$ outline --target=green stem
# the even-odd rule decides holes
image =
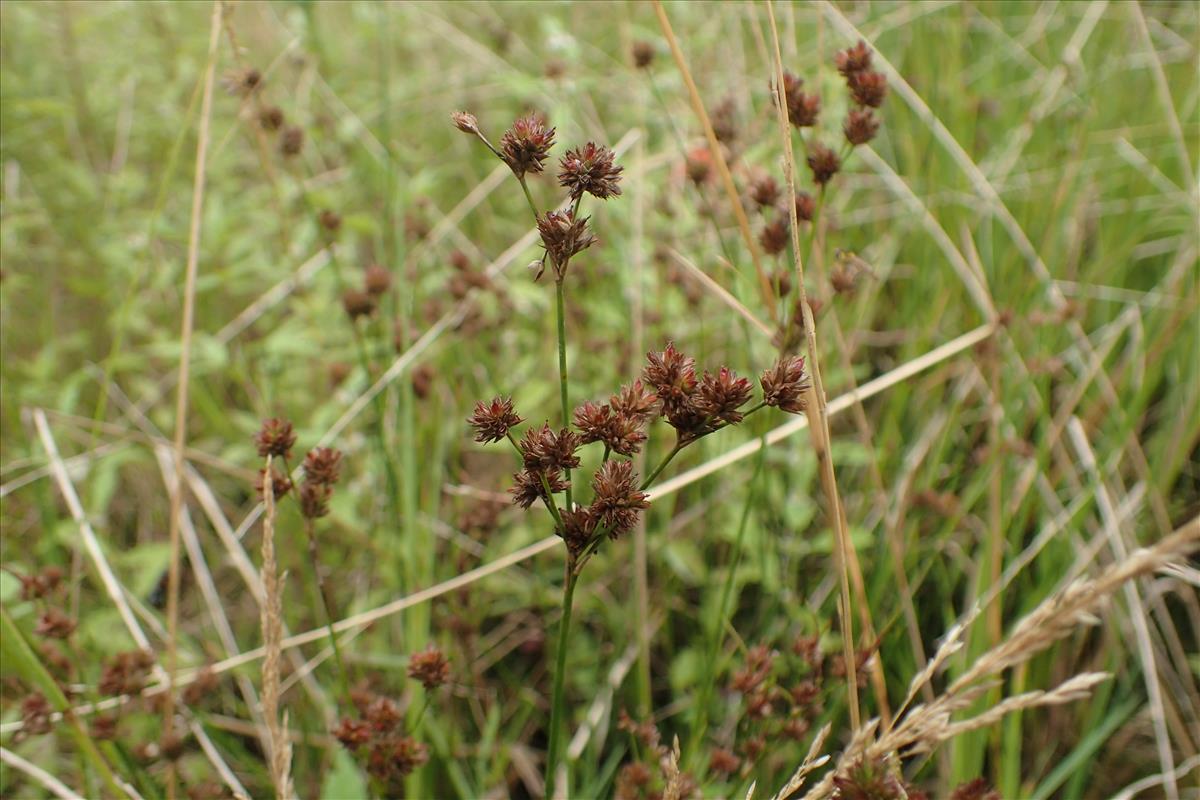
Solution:
[[[518,180],[520,184],[530,209],[533,215],[535,225],[536,225],[540,216],[524,176],[518,176]]]
[[[563,281],[560,276],[556,281],[556,302],[558,355],[560,382],[560,395],[564,429],[570,426],[570,409],[568,392],[566,346],[565,315],[565,307]],[[567,482],[566,495],[567,510],[571,511],[574,507],[572,499],[571,476],[571,470],[566,468],[565,473]]]
[[[649,487],[654,480],[680,451],[685,446],[677,441],[674,447],[652,472],[646,478],[641,485],[640,490],[644,490]]]
[[[561,729],[563,725],[564,704],[564,679],[574,592],[579,577],[573,568],[572,560],[568,558],[565,571],[561,618],[559,627],[553,688],[549,742],[545,774],[545,797],[550,798],[554,796],[555,775],[561,746]]]

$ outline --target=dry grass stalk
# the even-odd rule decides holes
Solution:
[[[832,771],[805,795],[805,800],[817,800],[831,795],[834,775],[862,758],[877,761],[890,758],[901,750],[910,753],[928,751],[959,734],[993,724],[1008,713],[1041,706],[1071,702],[1087,695],[1098,682],[1108,677],[1102,673],[1082,673],[1047,691],[1037,691],[1011,697],[985,712],[965,720],[951,721],[952,715],[968,707],[993,686],[1001,672],[1024,663],[1081,625],[1097,624],[1093,611],[1107,598],[1135,578],[1185,559],[1200,549],[1200,517],[1197,517],[1152,547],[1135,551],[1094,579],[1076,581],[1048,598],[1017,623],[1006,640],[985,653],[931,703],[914,706],[893,728],[876,738],[877,720],[873,720],[855,731],[852,741],[838,761],[838,770]],[[909,695],[959,648],[965,624],[953,627],[928,667],[914,680]]]
[[[169,687],[163,706],[163,726],[165,731],[172,731],[174,716],[174,680],[178,665],[178,619],[181,549],[180,524],[184,491],[184,450],[186,441],[191,344],[194,322],[194,312],[200,236],[217,49],[222,20],[223,4],[218,0],[213,6],[202,106],[199,123],[186,268],[181,337],[181,353],[178,375],[173,446],[174,456],[174,480],[171,485],[169,526],[170,552],[167,599],[167,671]],[[173,764],[167,784],[169,798],[174,797],[174,768]]]
[[[264,659],[262,669],[262,708],[270,736],[269,768],[278,800],[286,800],[293,795],[290,776],[291,744],[287,734],[287,722],[279,715],[280,685],[280,663],[282,634],[281,579],[278,574],[274,546],[275,503],[272,482],[264,480],[263,495],[265,508],[262,539],[262,580],[265,597],[260,616],[264,642]],[[266,459],[266,474],[271,475],[271,456]]]
[[[856,661],[850,594],[850,576],[852,565],[855,573],[855,587],[861,612],[869,620],[869,608],[865,596],[865,585],[858,567],[857,557],[852,553],[847,521],[842,508],[829,446],[830,438],[825,395],[817,351],[814,319],[805,288],[802,248],[799,236],[799,221],[795,203],[789,202],[788,207],[798,294],[807,346],[808,364],[812,377],[806,411],[813,424],[809,426],[811,442],[819,463],[821,483],[828,503],[827,513],[836,535],[836,561],[839,572],[840,595],[839,612],[851,721],[855,728],[860,727],[861,715],[858,693]],[[784,148],[784,165],[789,197],[795,197],[795,170],[791,135],[787,115],[787,105],[782,99],[775,104]],[[777,29],[772,2],[766,3],[773,44],[775,66],[774,85],[783,88],[785,81]],[[880,677],[874,687],[881,705],[886,705],[886,691]]]

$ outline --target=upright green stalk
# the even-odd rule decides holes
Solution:
[[[556,281],[556,303],[558,358],[560,382],[560,395],[564,427],[570,427],[570,408],[568,392],[564,298],[563,278],[559,277]],[[566,473],[567,488],[565,493],[567,510],[571,512],[574,508],[572,500],[571,471],[567,468]]]
[[[556,661],[553,688],[549,742],[545,775],[545,797],[553,798],[556,770],[561,748],[564,707],[564,678],[574,592],[579,577],[574,568],[574,558],[568,558],[565,570],[562,609],[556,653]]]

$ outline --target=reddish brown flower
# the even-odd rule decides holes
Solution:
[[[228,93],[245,97],[262,87],[263,75],[257,68],[248,67],[235,70],[223,76],[222,81],[223,86]]]
[[[347,749],[354,750],[367,743],[371,738],[372,733],[370,724],[361,720],[355,720],[348,717],[342,719],[332,733]]]
[[[730,775],[738,771],[741,765],[741,761],[732,751],[722,748],[715,748],[711,754],[709,767],[712,772],[725,775]]]
[[[711,175],[713,162],[711,152],[705,147],[696,147],[687,153],[685,159],[685,171],[688,178],[694,184],[698,186],[707,181]]]
[[[868,109],[851,109],[848,114],[843,126],[844,135],[849,143],[855,146],[867,143],[875,137],[879,126],[879,121],[874,117],[873,112]]]
[[[833,796],[836,800],[904,800],[906,796],[903,786],[886,759],[861,759],[833,778],[835,789]]]
[[[645,69],[649,67],[653,61],[655,56],[655,46],[650,42],[642,40],[638,40],[633,43],[631,51],[635,67],[639,69]]]
[[[798,192],[795,196],[795,204],[798,221],[812,221],[815,213],[815,201],[813,197],[806,192]]]
[[[782,725],[781,732],[783,736],[794,741],[803,741],[811,729],[811,723],[806,719],[802,717],[791,717]]]
[[[408,662],[407,673],[409,677],[422,683],[426,690],[432,690],[444,684],[449,680],[450,670],[449,662],[444,654],[439,650],[431,646],[427,650],[411,655]]]
[[[267,131],[272,132],[279,130],[283,125],[285,121],[285,116],[283,110],[276,106],[267,106],[262,108],[259,114],[259,123],[262,128]]]
[[[561,515],[564,530],[562,536],[572,556],[579,556],[594,537],[599,519],[591,507],[579,507],[572,510],[562,510]]]
[[[343,308],[352,321],[359,317],[368,316],[374,313],[376,306],[375,299],[366,291],[354,289],[347,289],[342,296]]]
[[[41,616],[35,629],[35,634],[46,638],[65,639],[78,627],[76,621],[58,609],[50,607]]]
[[[950,796],[950,800],[1002,800],[999,792],[992,789],[985,778],[980,777],[962,784],[955,788]]]
[[[318,216],[318,222],[322,228],[329,234],[336,234],[340,229],[342,222],[341,216],[336,212],[330,209],[323,209]]]
[[[399,708],[393,700],[385,696],[373,696],[363,712],[363,716],[370,724],[376,733],[385,734],[392,732],[398,727],[402,719],[402,715]]]
[[[848,86],[855,102],[861,106],[866,106],[878,108],[886,98],[887,90],[887,80],[885,74],[877,72],[862,71],[851,74],[847,80]]]
[[[461,132],[478,135],[480,132],[477,119],[474,115],[467,112],[460,111],[456,111],[451,114],[452,122]]]
[[[543,171],[543,165],[554,143],[555,129],[546,127],[544,120],[535,114],[531,114],[525,117],[517,119],[501,138],[500,145],[500,153],[517,177],[522,177],[527,173],[539,173]]]
[[[751,184],[750,191],[750,197],[761,209],[773,206],[778,200],[780,192],[780,187],[777,181],[769,175],[762,175]]]
[[[710,418],[720,420],[728,424],[735,424],[743,420],[743,415],[737,410],[748,401],[751,395],[751,385],[747,379],[738,377],[734,372],[726,367],[721,367],[716,375],[705,372],[694,401],[694,409]]]
[[[809,378],[805,371],[805,361],[801,355],[782,358],[775,366],[764,371],[759,379],[765,396],[763,400],[766,405],[776,407],[788,413],[802,413],[805,409],[804,393],[809,389]]]
[[[645,791],[653,781],[654,773],[648,765],[639,761],[624,764],[619,771],[615,781],[614,794],[615,800],[639,800],[647,796]]]
[[[219,679],[217,674],[211,666],[206,665],[196,675],[193,681],[186,686],[182,694],[184,705],[195,706],[200,704],[217,690],[219,685]]]
[[[99,715],[93,718],[89,726],[89,734],[92,739],[103,741],[111,741],[117,739],[120,718],[115,715]]]
[[[394,768],[400,776],[406,776],[429,760],[426,746],[410,737],[403,737],[396,742],[393,748],[392,756]]]
[[[304,461],[305,481],[315,483],[324,484],[332,486],[337,483],[340,477],[340,471],[342,456],[341,452],[333,448],[319,447],[312,450],[307,454]]]
[[[384,294],[390,289],[392,282],[392,275],[390,271],[381,265],[375,264],[371,264],[367,269],[364,276],[364,287],[367,293],[372,296],[378,296]]]
[[[589,401],[577,408],[573,416],[574,423],[581,433],[581,441],[585,444],[599,441],[604,442],[609,449],[619,454],[629,456],[639,451],[641,443],[647,439],[641,429],[644,417],[619,413],[615,413],[609,404],[600,405]]]
[[[265,457],[269,455],[288,459],[292,447],[297,439],[291,422],[280,418],[271,418],[264,421],[261,428],[254,439],[259,457]]]
[[[329,501],[332,495],[332,488],[328,484],[306,481],[301,486],[299,492],[299,498],[302,514],[309,519],[316,519],[329,515]]]
[[[766,645],[756,645],[747,651],[744,667],[734,673],[730,685],[732,690],[748,695],[753,693],[761,687],[769,677],[773,666],[774,654]]]
[[[22,727],[21,732],[26,736],[44,735],[52,730],[52,726],[50,718],[53,710],[49,702],[42,694],[35,692],[28,695],[21,703]]]
[[[284,496],[294,487],[289,477],[272,466],[271,471],[271,481],[272,497],[279,498]],[[267,469],[259,469],[254,482],[255,493],[260,497],[264,497]]]
[[[789,120],[796,128],[811,127],[817,123],[821,106],[819,95],[814,94],[807,94],[802,91],[803,80],[789,72],[784,72],[783,93]]]
[[[688,357],[676,350],[672,342],[668,342],[664,350],[657,353],[647,352],[647,364],[642,373],[642,381],[655,388],[658,396],[665,405],[679,405],[693,392],[697,384],[694,359]]]
[[[615,413],[641,420],[647,420],[657,412],[658,406],[658,399],[656,395],[646,391],[641,380],[636,380],[631,384],[625,384],[619,391],[610,397],[609,404]]]
[[[637,476],[633,471],[632,461],[611,460],[604,463],[594,475],[592,484],[595,495],[592,505],[593,512],[597,517],[599,524],[607,528],[610,538],[615,539],[635,526],[639,511],[648,508],[647,495],[639,490]]]
[[[813,175],[814,182],[820,185],[824,185],[840,170],[841,164],[839,157],[833,150],[820,143],[814,143],[810,146],[807,163]]]
[[[28,576],[18,576],[21,583],[21,599],[27,601],[42,598],[52,593],[61,583],[63,576],[62,570],[55,566],[48,566],[38,573]]]
[[[775,255],[784,251],[790,240],[790,228],[787,217],[779,215],[763,226],[759,236],[759,243],[766,255]]]
[[[838,52],[835,56],[835,65],[839,73],[847,77],[852,74],[871,69],[872,55],[864,40],[860,40],[857,44],[850,48]]]
[[[514,485],[508,490],[513,496],[513,503],[527,509],[540,499],[549,500],[543,482],[543,478],[549,487],[551,493],[557,494],[563,492],[570,484],[561,478],[558,470],[548,470],[543,473],[537,470],[527,469],[513,475]]]
[[[581,444],[579,435],[565,428],[556,433],[549,426],[547,422],[540,428],[529,428],[518,444],[526,468],[538,470],[565,470],[579,466],[580,461],[575,452]]]
[[[557,275],[561,278],[569,261],[573,256],[594,244],[597,240],[588,229],[588,217],[576,219],[570,212],[558,212],[552,211],[538,218],[537,225],[545,250]]]
[[[515,413],[512,399],[498,396],[491,400],[490,404],[486,404],[481,401],[477,402],[473,414],[466,421],[475,429],[475,441],[482,443],[496,442],[505,439],[511,429],[524,420]]]
[[[113,696],[138,694],[145,686],[154,661],[152,655],[146,651],[136,650],[116,654],[103,668],[98,686],[101,694]]]
[[[619,184],[623,167],[615,165],[613,151],[605,147],[589,142],[584,147],[567,151],[560,162],[559,184],[568,190],[571,197],[576,200],[586,192],[599,199],[604,200],[621,194]]]
[[[303,129],[294,125],[284,127],[280,135],[280,149],[283,155],[287,157],[293,157],[297,155],[302,151],[304,142],[304,133]]]

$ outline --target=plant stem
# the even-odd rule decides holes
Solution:
[[[345,699],[349,700],[349,681],[337,636],[333,626],[336,619],[333,611],[332,602],[327,585],[321,573],[317,545],[317,541],[313,521],[305,517],[305,529],[308,541],[308,554],[315,584],[324,610],[325,620],[329,638],[338,670],[342,695]]]
[[[573,559],[568,558],[564,574],[564,584],[562,606],[562,614],[559,627],[553,688],[549,742],[545,774],[545,797],[552,798],[554,792],[555,774],[561,746],[561,729],[563,724],[565,668],[574,592],[579,577],[573,567]]]
[[[677,441],[674,447],[652,472],[647,476],[641,485],[640,490],[645,490],[663,470],[684,446]]]
[[[560,382],[560,395],[564,428],[569,427],[570,423],[570,409],[568,393],[567,373],[564,290],[562,277],[558,277],[556,281],[556,303],[558,355]],[[566,468],[565,473],[567,482],[566,495],[567,510],[572,511],[574,507],[572,499],[571,476],[571,470]]]

